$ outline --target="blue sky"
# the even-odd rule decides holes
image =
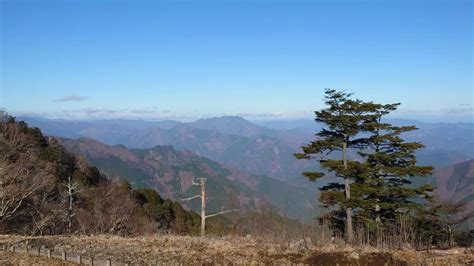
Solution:
[[[459,0],[443,1],[183,1],[3,1],[1,5],[1,72],[0,106],[13,114],[37,114],[53,117],[75,118],[128,117],[155,119],[184,119],[220,115],[242,115],[248,118],[275,119],[291,119],[311,116],[312,111],[322,107],[323,89],[329,87],[354,92],[358,98],[383,102],[402,102],[398,117],[453,121],[473,119],[473,2]]]

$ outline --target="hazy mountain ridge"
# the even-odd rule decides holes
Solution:
[[[224,208],[240,208],[244,210],[258,210],[275,207],[281,213],[285,213],[292,217],[310,218],[315,212],[316,190],[292,186],[282,182],[268,177],[251,175],[235,169],[228,169],[218,163],[192,153],[188,151],[178,151],[170,146],[158,146],[148,149],[128,149],[121,145],[109,146],[90,139],[81,139],[75,140],[58,138],[59,142],[70,151],[83,157],[110,176],[115,176],[127,179],[136,186],[147,186],[155,189],[165,197],[177,200],[196,195],[198,191],[198,187],[192,185],[192,181],[198,177],[204,176],[208,178],[208,194],[211,198],[208,203],[210,211],[215,211]],[[184,205],[194,210],[199,209],[199,201],[184,203]]]
[[[292,121],[279,121],[261,122],[257,125],[242,118],[226,116],[199,120],[187,123],[174,121],[155,122],[136,120],[111,120],[77,121],[41,119],[29,117],[22,118],[33,125],[39,127],[47,134],[69,138],[88,137],[110,145],[121,144],[133,148],[149,148],[158,145],[171,145],[180,150],[189,150],[195,153],[232,167],[238,168],[250,173],[278,178],[284,180],[292,180],[303,178],[300,173],[316,167],[314,162],[297,160],[291,155],[298,151],[301,145],[310,141],[320,126],[311,119]],[[419,130],[405,134],[407,140],[421,142],[427,146],[418,153],[419,162],[439,168],[474,158],[474,123],[424,123],[416,121],[395,119],[389,121],[399,125],[416,125]]]
[[[110,145],[121,144],[131,148],[149,148],[158,145],[171,145],[179,150],[188,150],[224,164],[258,175],[265,175],[285,180],[300,175],[301,171],[312,166],[311,162],[298,160],[291,155],[298,150],[299,146],[310,139],[299,132],[273,130],[258,126],[238,117],[226,117],[200,120],[190,123],[182,123],[176,122],[172,128],[162,128],[161,122],[151,122],[153,126],[143,126],[143,122],[137,121],[135,125],[130,122],[125,123],[114,120],[105,123],[101,121],[77,122],[66,122],[62,120],[50,120],[25,117],[24,120],[33,125],[39,127],[50,135],[69,138],[77,138],[84,137],[91,138]],[[174,124],[168,121],[167,125]]]

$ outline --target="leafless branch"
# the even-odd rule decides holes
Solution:
[[[207,218],[208,218],[223,214],[233,212],[240,211],[240,209],[232,209],[234,210],[221,211],[221,212],[209,215],[204,216]]]
[[[201,195],[196,195],[194,196],[189,198],[179,199],[182,201],[187,201],[197,198],[201,198]]]

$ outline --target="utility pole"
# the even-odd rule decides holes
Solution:
[[[206,218],[208,218],[227,213],[237,211],[239,211],[239,209],[235,209],[226,211],[222,211],[214,214],[208,215],[206,215],[206,193],[205,186],[207,179],[208,178],[200,177],[202,178],[198,178],[198,182],[193,181],[193,185],[196,185],[201,187],[201,195],[196,195],[192,197],[184,199],[180,199],[183,201],[188,201],[197,198],[201,198],[201,229],[200,233],[201,237],[205,237]]]

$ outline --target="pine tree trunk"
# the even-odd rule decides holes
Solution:
[[[349,244],[350,243],[351,243],[353,239],[353,233],[352,212],[352,208],[348,207],[346,207],[346,238]],[[350,199],[350,190],[349,177],[346,176],[344,179],[345,191],[345,199],[348,200]],[[347,144],[345,141],[343,144],[343,159],[344,169],[347,170]]]

